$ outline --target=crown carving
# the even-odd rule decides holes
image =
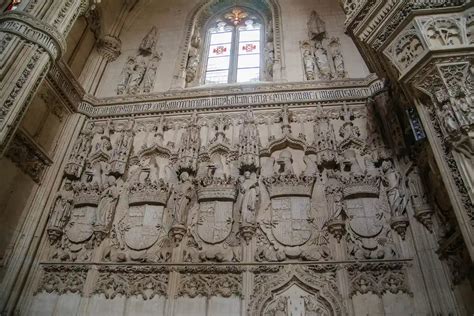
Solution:
[[[315,177],[309,176],[303,176],[299,177],[293,174],[289,174],[287,175],[277,175],[270,177],[264,178],[263,181],[269,191],[270,197],[274,198],[282,196],[302,196],[311,197],[312,193],[313,185],[316,179]]]
[[[94,206],[98,206],[100,199],[101,191],[98,184],[94,183],[85,184],[81,183],[78,187],[75,188],[74,204],[76,207],[81,206],[89,205]]]
[[[197,193],[199,201],[210,200],[222,200],[235,201],[237,196],[237,182],[235,178],[231,177],[218,178],[212,177],[205,177],[200,179],[198,183],[198,188]]]
[[[135,182],[129,189],[129,206],[136,205],[144,204],[155,205],[166,205],[170,193],[170,189],[168,185],[161,179],[157,182],[148,180],[144,182]]]
[[[369,174],[365,174],[355,175],[354,174],[347,177],[341,177],[341,181],[343,185],[343,192],[344,198],[350,198],[356,196],[378,196],[380,189],[380,177]]]

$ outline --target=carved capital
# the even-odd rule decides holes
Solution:
[[[97,49],[99,53],[100,54],[110,62],[114,61],[120,56],[121,52],[121,48],[122,44],[119,38],[116,37],[111,35],[104,35],[99,41],[97,45]]]

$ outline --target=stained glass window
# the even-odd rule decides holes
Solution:
[[[210,28],[208,35],[208,49],[205,76],[205,84],[217,84],[254,82],[260,80],[261,53],[262,47],[261,43],[263,31],[260,20],[257,16],[239,8],[234,8],[223,15],[218,17]]]

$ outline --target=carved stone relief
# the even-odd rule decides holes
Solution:
[[[310,18],[307,25],[308,29],[309,40],[302,41],[300,44],[302,54],[304,70],[306,80],[322,80],[343,79],[347,77],[339,38],[334,37],[328,38],[325,22],[320,17],[316,11],[312,11]]]
[[[117,95],[127,94],[128,95],[134,95],[146,93],[150,93],[153,89],[157,73],[157,71],[162,55],[156,51],[157,40],[158,36],[158,31],[156,27],[153,27],[146,35],[141,42],[136,55],[132,55],[128,57],[121,74],[121,79],[116,89]]]

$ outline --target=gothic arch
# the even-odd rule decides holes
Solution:
[[[186,86],[186,69],[188,58],[193,36],[196,31],[202,32],[202,30],[209,18],[221,11],[236,5],[234,0],[201,0],[187,16],[185,24],[186,27],[183,41],[179,49],[179,54],[175,68],[174,83],[174,88],[182,88]],[[284,67],[282,33],[281,10],[277,0],[241,0],[237,2],[238,6],[246,7],[259,12],[265,20],[265,23],[271,23],[273,33],[274,55],[274,68],[273,81],[281,79],[281,74]]]
[[[341,296],[337,289],[335,272],[313,272],[306,268],[305,271],[300,271],[303,267],[293,268],[286,268],[294,271],[287,273],[287,271],[281,271],[276,275],[260,275],[264,278],[259,279],[258,274],[256,275],[254,292],[249,303],[248,312],[249,315],[263,315],[266,308],[277,300],[279,294],[283,293],[294,285],[296,285],[310,295],[315,297],[325,306],[332,316],[339,316],[346,315]]]

